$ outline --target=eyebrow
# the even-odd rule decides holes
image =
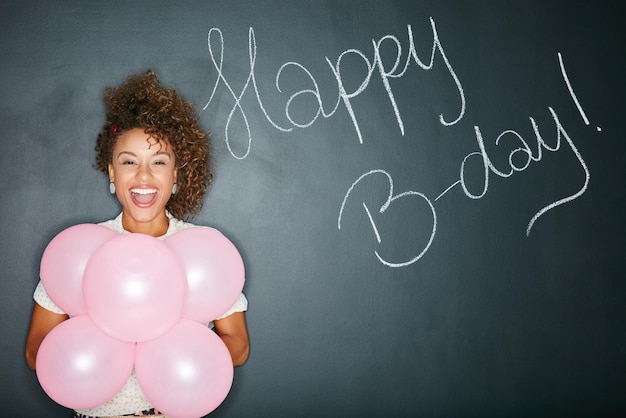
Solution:
[[[133,153],[135,152],[127,151],[120,151],[117,155],[116,157],[118,158],[124,155],[129,155],[133,157],[137,157],[137,154]],[[162,156],[164,155],[170,158],[171,158],[171,154],[165,151],[159,151],[150,156],[153,157],[158,156]]]

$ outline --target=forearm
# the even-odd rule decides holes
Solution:
[[[234,366],[240,366],[244,364],[247,360],[249,353],[249,346],[247,342],[242,340],[242,339],[232,335],[220,335],[220,337],[226,346],[231,356]]]
[[[27,363],[30,368],[35,370],[37,353],[43,340],[52,329],[64,321],[68,319],[67,315],[54,313],[45,309],[36,303],[34,305],[29,331],[27,337],[25,354]]]
[[[214,322],[215,330],[226,346],[231,356],[234,366],[238,366],[242,365],[247,361],[249,353],[249,339],[244,312],[237,312],[227,317]]]

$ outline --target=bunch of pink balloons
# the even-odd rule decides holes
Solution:
[[[220,338],[205,324],[221,316],[231,307],[243,289],[245,272],[242,259],[235,246],[217,230],[204,227],[194,227],[182,230],[162,240],[141,234],[118,234],[100,225],[80,224],[62,231],[47,246],[42,257],[40,274],[45,290],[58,307],[69,315],[70,319],[57,326],[46,336],[38,352],[36,368],[39,381],[46,393],[58,403],[73,409],[85,409],[95,407],[112,399],[126,383],[134,367],[141,389],[154,407],[169,417],[196,418],[212,412],[226,397],[232,384],[233,368],[229,352]]]

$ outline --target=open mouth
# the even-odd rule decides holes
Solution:
[[[131,189],[130,191],[133,200],[142,205],[150,204],[155,198],[157,193],[157,189]]]

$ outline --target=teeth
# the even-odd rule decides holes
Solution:
[[[143,195],[152,194],[156,193],[158,191],[155,189],[132,189],[131,192],[137,194]]]

